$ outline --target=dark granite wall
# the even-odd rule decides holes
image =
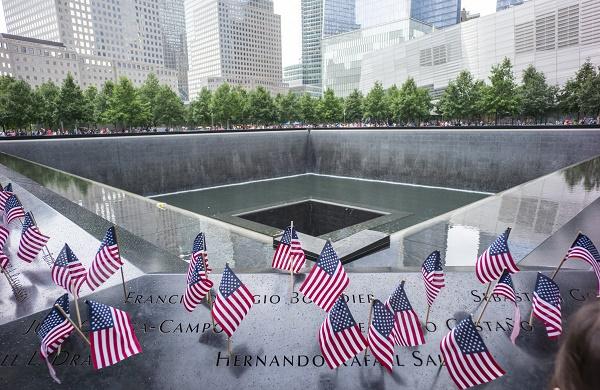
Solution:
[[[322,174],[373,179],[494,192],[501,191],[574,163],[600,154],[600,130],[545,130],[512,130],[312,130],[153,136],[0,141],[0,150],[15,155],[143,195],[149,195],[312,172]]]

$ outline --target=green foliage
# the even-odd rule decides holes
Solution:
[[[387,120],[388,114],[388,108],[386,102],[385,96],[385,92],[380,82],[376,82],[373,88],[369,92],[366,97],[364,101],[364,119],[371,123],[381,123]]]
[[[277,110],[278,121],[283,124],[297,121],[300,117],[299,112],[299,105],[298,101],[299,99],[297,95],[290,91],[286,94],[277,94],[275,99],[275,103]]]
[[[184,122],[185,118],[185,108],[183,103],[177,94],[167,85],[164,85],[159,87],[155,102],[157,103],[152,112],[154,125],[160,124],[164,124],[171,127]]]
[[[149,104],[141,99],[138,92],[128,78],[122,77],[115,86],[112,95],[109,100],[108,109],[106,115],[108,121],[122,128],[142,125],[148,123],[152,118]]]
[[[451,81],[440,98],[437,104],[437,110],[445,119],[456,120],[471,120],[481,115],[481,106],[483,82],[475,79],[469,71],[462,71],[455,80]]]
[[[395,84],[388,88],[385,92],[385,96],[384,100],[387,112],[386,121],[401,122],[400,113],[400,108],[401,102],[400,91]]]
[[[519,97],[521,105],[521,112],[526,118],[541,119],[549,112],[553,105],[553,99],[552,95],[553,91],[546,83],[545,75],[541,72],[537,71],[532,64],[523,73],[522,83],[519,89]]]
[[[84,101],[83,94],[80,87],[75,82],[71,74],[69,73],[62,84],[59,97],[58,112],[58,118],[66,128],[67,127],[77,126],[84,118],[84,107],[82,103]]]
[[[362,120],[363,116],[363,94],[359,90],[355,89],[344,101],[345,119],[346,122],[358,122]]]
[[[89,86],[84,92],[84,101],[83,120],[90,124],[94,124],[98,123],[99,114],[96,110],[96,104],[98,97],[98,89],[94,86]]]
[[[161,122],[161,117],[164,116],[164,109],[163,105],[167,102],[161,100],[162,97],[169,97],[167,96],[161,96],[161,86],[159,81],[155,74],[150,73],[144,83],[139,89],[138,94],[140,100],[143,105],[148,108],[150,126],[157,126],[162,123],[166,124],[165,122]]]
[[[519,102],[519,97],[517,91],[517,86],[514,80],[512,65],[509,59],[505,58],[501,63],[493,66],[490,75],[490,85],[484,88],[484,98],[486,110],[489,114],[493,115],[497,124],[499,118],[507,116],[513,116],[518,112]]]
[[[417,125],[421,122],[429,118],[431,109],[433,107],[428,89],[417,87],[413,78],[408,78],[399,90],[398,97],[399,101],[398,108],[399,106],[398,112],[401,119],[406,122],[411,122]]]
[[[298,101],[299,107],[299,115],[302,122],[306,124],[312,124],[316,122],[317,118],[317,99],[314,99],[310,94],[306,93],[300,97]]]
[[[55,128],[59,125],[58,112],[58,108],[60,93],[60,88],[50,80],[40,85],[35,91],[35,98],[37,102],[38,116],[39,121],[45,128]]]
[[[210,107],[214,117],[214,121],[226,129],[230,128],[231,121],[234,116],[236,107],[235,106],[236,101],[231,87],[227,82],[219,86],[213,93]]]
[[[341,121],[343,113],[343,102],[341,98],[336,97],[332,89],[327,88],[323,96],[319,101],[317,107],[318,112],[318,116],[321,122],[326,123],[336,123]]]
[[[202,126],[206,127],[212,125],[212,113],[211,108],[212,96],[212,92],[208,88],[204,87],[200,92],[196,98],[190,104],[189,112],[188,121],[192,126]]]

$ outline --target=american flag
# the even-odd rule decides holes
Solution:
[[[414,346],[421,345],[425,343],[423,331],[417,315],[412,308],[405,292],[403,285],[400,284],[386,302],[386,305],[394,315],[394,328],[392,332],[396,344],[403,346]]]
[[[515,308],[515,312],[513,318],[514,326],[511,335],[511,340],[514,344],[520,331],[520,326],[521,318],[519,309],[517,304],[515,288],[510,274],[507,270],[505,270],[491,293],[497,295],[502,296],[514,303]]]
[[[8,256],[1,251],[3,250],[0,250],[0,269],[5,271],[10,262]]]
[[[254,303],[254,298],[252,294],[248,289],[233,272],[227,264],[222,275],[221,281],[213,307],[212,312],[215,322],[218,323],[228,336],[231,337],[246,315]]]
[[[504,370],[500,367],[486,347],[483,340],[477,331],[475,326],[470,316],[464,319],[451,331],[442,339],[440,346],[445,364],[452,379],[459,388],[464,389],[477,385],[489,382],[498,378],[505,374]]]
[[[17,254],[19,258],[29,263],[33,261],[48,241],[50,237],[41,233],[38,227],[34,223],[32,216],[30,212],[26,213],[22,229],[22,234]]]
[[[4,191],[11,192],[12,194],[13,190],[12,187],[12,183],[8,183],[6,187],[5,186]]]
[[[51,377],[58,383],[60,383],[52,366],[48,358],[70,335],[75,330],[70,321],[63,316],[55,306],[51,311],[46,316],[37,332],[38,337],[41,343],[40,350],[41,357],[46,361]],[[65,294],[55,301],[55,305],[59,305],[67,315],[69,312],[69,303],[68,294]]]
[[[116,238],[115,227],[113,226],[108,229],[89,270],[86,277],[87,283],[91,290],[94,291],[112,275],[124,264],[120,256],[118,244]]]
[[[186,310],[192,312],[195,308],[203,299],[213,286],[213,282],[201,273],[202,263],[201,261],[196,261],[194,268],[195,268],[191,274],[191,276],[188,280],[183,302]]]
[[[89,309],[90,327],[90,337],[92,362],[95,369],[100,369],[117,363],[129,357],[142,352],[142,349],[136,336],[128,314],[125,312],[110,306],[91,300],[86,300]]]
[[[392,371],[394,348],[394,338],[393,334],[394,322],[394,315],[383,303],[378,300],[374,300],[372,304],[373,316],[371,324],[368,333],[368,343],[373,354],[380,364],[386,368],[390,372]]]
[[[506,269],[511,273],[520,272],[511,254],[507,243],[510,232],[510,227],[504,233],[500,235],[484,253],[476,259],[476,273],[477,277],[481,283],[486,283],[497,280],[501,275],[504,269]]]
[[[340,296],[337,300],[328,314],[319,331],[319,343],[322,354],[329,368],[333,369],[339,366],[365,349],[367,345],[367,341],[362,334],[358,325],[354,320],[350,311],[344,300]]]
[[[444,273],[442,268],[440,252],[436,250],[428,256],[422,266],[421,270],[426,290],[427,301],[429,306],[432,306],[434,301],[441,290],[445,285]]]
[[[576,239],[568,251],[566,257],[568,259],[570,258],[583,260],[592,266],[598,281],[598,296],[600,296],[600,255],[592,241],[585,235],[580,232]]]
[[[4,247],[6,243],[9,236],[10,231],[5,227],[4,226],[0,226],[0,249],[1,251]]]
[[[13,220],[17,218],[21,218],[25,216],[25,212],[21,204],[15,195],[11,195],[6,202],[5,209],[5,214],[4,216],[6,225],[9,225]]]
[[[189,282],[192,276],[192,272],[196,269],[195,264],[199,259],[201,264],[200,271],[201,276],[205,276],[209,274],[212,270],[208,264],[208,255],[206,247],[206,241],[205,234],[201,232],[196,237],[193,244],[191,257],[188,269],[187,282]],[[205,261],[207,270],[205,272],[204,265]],[[204,263],[202,260],[202,256],[204,256]]]
[[[294,273],[298,273],[304,265],[306,261],[305,254],[303,250],[297,233],[295,229],[290,226],[286,228],[274,255],[272,262],[272,268],[279,269],[286,271],[290,271],[292,268]]]
[[[53,265],[51,273],[53,281],[58,285],[75,295],[78,295],[81,287],[85,281],[86,277],[86,270],[67,244],[66,243],[57,257]]]
[[[554,339],[558,338],[562,333],[561,314],[561,300],[559,287],[552,279],[538,272],[535,288],[533,294],[533,301],[532,308],[534,316],[541,320],[544,324],[549,338]]]
[[[341,263],[330,242],[327,241],[317,261],[313,266],[309,274],[299,289],[304,295],[320,307],[326,311],[330,311],[337,299],[342,293],[349,283],[349,279]]]
[[[13,193],[12,189],[12,185],[10,183],[2,190],[0,190],[0,210],[4,212],[6,202],[10,197]]]

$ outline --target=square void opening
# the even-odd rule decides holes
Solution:
[[[297,231],[312,236],[316,237],[351,226],[368,221],[387,214],[368,210],[354,208],[346,205],[341,205],[311,200],[300,202],[238,215],[241,218],[283,230],[293,221]]]

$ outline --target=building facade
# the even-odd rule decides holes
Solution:
[[[83,87],[94,85],[100,87],[108,80],[115,81],[122,76],[128,77],[137,85],[142,84],[150,73],[155,73],[161,82],[177,90],[177,71],[166,67],[164,58],[163,31],[159,14],[161,0],[72,0],[68,1],[56,0],[2,0],[7,29],[9,33],[26,37],[64,43],[67,48],[74,51],[83,63],[79,80]]]
[[[184,0],[160,0],[159,7],[159,13],[160,23],[163,39],[164,65],[167,69],[175,70],[177,74],[178,91],[181,98],[185,101],[189,100],[188,85],[188,62],[186,33]]]
[[[272,0],[186,0],[185,5],[186,26],[188,43],[189,83],[189,99],[193,99],[204,86],[214,90],[224,82],[250,89],[261,85],[274,94],[286,90],[282,80],[281,41],[281,25],[280,16],[275,14]]]
[[[411,7],[411,18],[415,19],[424,23],[430,24],[437,28],[443,28],[460,23],[461,0],[412,0]]]
[[[323,19],[323,0],[301,0],[302,47],[303,83],[303,84],[321,89],[321,43]]]
[[[524,0],[497,0],[496,7],[496,11],[500,11],[508,8],[512,6],[520,5],[524,3]]]
[[[507,58],[513,63],[516,79],[520,80],[524,70],[531,64],[544,73],[550,85],[562,85],[573,76],[586,59],[600,66],[600,3],[596,0],[532,0],[520,6],[475,19],[414,39],[386,45],[363,54],[361,59],[356,59],[359,63],[349,61],[346,54],[335,48],[358,46],[361,42],[361,35],[348,34],[345,43],[339,36],[335,45],[326,45],[324,52],[324,85],[331,88],[338,94],[344,96],[350,87],[348,80],[364,93],[368,92],[377,80],[386,88],[392,85],[400,85],[410,77],[414,78],[418,86],[429,88],[434,97],[438,97],[451,80],[455,79],[462,70],[468,70],[478,79],[487,80],[492,66]],[[355,68],[361,68],[360,73],[356,72]],[[332,66],[336,71],[328,71]]]

